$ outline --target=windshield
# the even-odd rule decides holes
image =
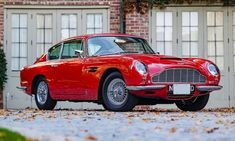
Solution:
[[[154,52],[148,44],[146,40],[140,38],[130,37],[116,36],[118,37],[110,37],[104,36],[106,37],[93,37],[89,39],[88,40],[87,45],[88,51],[88,55],[90,56],[109,55],[113,54],[130,53],[135,53],[150,54],[154,54]]]

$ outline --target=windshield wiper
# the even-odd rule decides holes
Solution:
[[[131,52],[133,51],[129,51],[127,52],[118,52],[105,54],[93,55],[91,56],[94,57],[102,56],[109,55],[115,55],[122,54],[135,53],[140,53],[138,52],[133,52],[135,51]]]
[[[118,52],[113,54],[123,54],[134,53],[138,53],[140,52],[131,51],[128,51],[124,52]]]

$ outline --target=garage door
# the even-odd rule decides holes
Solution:
[[[152,26],[151,35],[151,43],[155,51],[161,54],[172,55],[182,57],[199,57],[206,58],[216,63],[220,69],[222,76],[221,80],[221,84],[224,88],[222,90],[214,92],[211,96],[210,101],[207,107],[220,107],[235,106],[235,89],[234,91],[235,82],[234,75],[235,77],[234,68],[234,48],[235,22],[235,12],[233,9],[218,7],[219,8],[213,7],[198,7],[200,8],[192,7],[188,8],[182,7],[171,7],[164,10],[160,10],[154,9],[151,14],[152,15],[151,22]]]
[[[8,62],[8,82],[4,91],[4,106],[7,108],[16,108],[35,107],[34,100],[33,98],[24,94],[20,91],[16,89],[16,86],[19,86],[19,71],[23,66],[33,64],[37,57],[38,57],[47,51],[50,46],[60,41],[65,38],[78,35],[85,34],[100,33],[104,33],[109,31],[108,22],[108,9],[76,9],[71,10],[67,9],[50,9],[52,10],[44,9],[37,9],[33,10],[25,9],[6,9],[6,18],[5,23],[6,27],[5,36],[5,49]],[[77,108],[81,108],[83,104],[78,104],[80,106],[76,105]],[[69,104],[61,104],[65,107]],[[57,108],[61,107],[60,104]]]

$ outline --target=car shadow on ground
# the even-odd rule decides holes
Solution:
[[[169,113],[181,113],[185,112],[177,109],[171,109],[161,108],[157,108],[155,109],[135,109],[131,111],[127,111],[130,112],[138,112],[136,113],[141,112],[139,113],[147,112],[152,113],[150,112],[156,113],[154,112]],[[235,113],[235,107],[230,107],[232,108],[218,108],[204,109],[200,111],[196,111],[199,112],[218,112],[231,113]],[[77,111],[86,112],[84,111],[91,112],[113,112],[111,111],[100,109],[70,109],[64,108],[66,109],[60,108],[62,109],[56,109],[52,111]]]

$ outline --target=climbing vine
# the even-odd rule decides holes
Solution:
[[[150,8],[156,7],[160,9],[164,9],[167,5],[172,4],[191,4],[196,1],[194,0],[124,0],[124,12],[127,13],[131,13],[135,11],[141,14],[146,14]],[[211,4],[219,2],[223,2],[225,6],[226,5],[235,4],[235,0],[198,0],[195,2],[203,2],[207,4]]]

